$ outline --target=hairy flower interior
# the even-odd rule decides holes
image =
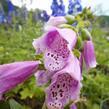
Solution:
[[[71,94],[75,91],[78,84],[78,81],[74,80],[71,75],[67,73],[62,73],[64,74],[59,74],[57,77],[56,81],[51,85],[49,91],[50,91],[49,95],[50,93],[50,97],[53,102],[50,102],[48,105],[52,107],[54,109],[59,109],[57,108],[62,109],[58,107],[62,106],[60,107],[62,107],[67,103],[68,103],[71,98]],[[59,101],[60,105],[57,105]]]
[[[68,44],[66,40],[60,36],[60,34],[56,31],[52,31],[54,32],[50,32],[47,36],[47,39],[46,39],[48,46],[49,49],[46,49],[45,53],[44,54],[44,60],[45,66],[48,70],[52,71],[56,71],[62,69],[65,65],[70,53],[70,49],[69,51],[68,47],[67,43]]]

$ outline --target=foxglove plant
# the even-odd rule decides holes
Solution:
[[[84,60],[86,64],[87,69],[96,67],[96,63],[97,65],[96,60],[94,49],[94,46],[92,40],[88,41],[85,41],[84,46],[83,54],[84,58]]]
[[[51,16],[49,20],[48,19],[48,23],[47,21],[44,27],[44,31],[48,31],[48,30],[53,28],[56,27],[57,27],[62,24],[67,23],[67,21],[64,17],[60,16],[55,17]]]
[[[52,82],[50,86],[47,88],[46,93],[47,93],[46,98],[46,102],[48,109],[55,109],[55,108],[59,109],[63,109],[68,102],[69,104],[69,101],[72,101],[79,98],[80,91],[81,85],[81,79],[80,68],[78,59],[76,57],[72,56],[72,57],[69,61],[69,62],[66,67],[65,67],[61,70],[57,72],[56,73],[52,78]]]
[[[68,105],[70,109],[76,109],[76,106],[74,101],[79,99],[80,97],[80,92],[82,85],[81,80],[82,82],[82,71],[83,61],[85,61],[87,69],[91,68],[96,66],[96,60],[94,50],[94,48],[91,36],[86,30],[86,28],[83,32],[80,28],[78,31],[74,31],[77,30],[73,28],[72,23],[72,21],[70,25],[68,18],[67,20],[66,17],[55,17],[50,18],[46,25],[44,27],[44,34],[40,37],[34,40],[32,44],[35,49],[36,53],[36,55],[42,55],[42,60],[38,61],[33,61],[19,62],[8,64],[0,65],[0,97],[1,99],[2,95],[17,85],[21,83],[26,79],[33,74],[36,78],[36,82],[37,86],[44,86],[46,87],[45,92],[46,95],[45,100],[45,105],[44,109],[63,109]],[[43,69],[40,69],[39,64],[43,65]],[[73,18],[74,17],[70,17],[69,19]],[[77,39],[81,39],[81,41],[79,40]]]

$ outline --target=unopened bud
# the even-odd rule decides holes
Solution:
[[[92,39],[91,36],[90,32],[86,29],[82,29],[81,32],[81,36],[83,40],[91,40]]]
[[[73,24],[75,21],[75,17],[71,15],[67,15],[66,17],[65,15],[65,19],[66,19],[68,24]]]

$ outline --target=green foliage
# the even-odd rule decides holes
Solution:
[[[9,100],[10,108],[11,109],[24,109],[23,106],[22,106],[17,102],[13,99],[11,99]]]
[[[33,14],[29,13],[29,17],[28,21],[24,21],[26,22],[22,25],[20,23],[19,26],[21,26],[21,29],[17,29],[16,26],[17,26],[16,23],[16,18],[13,20],[15,20],[13,24],[10,27],[7,23],[7,25],[0,25],[0,64],[8,63],[17,61],[30,60],[37,60],[40,56],[36,58],[35,51],[32,45],[33,38],[34,39],[38,37],[42,34],[42,24],[41,22],[33,23],[32,20],[32,15]],[[17,101],[22,104],[24,105],[24,104],[29,106],[27,107],[34,107],[41,108],[41,103],[43,102],[44,94],[43,89],[37,87],[35,83],[35,79],[36,78],[32,77],[26,81],[22,84],[19,85],[14,89],[6,94],[5,97],[7,100],[7,107],[5,106],[5,102],[1,103],[0,104],[0,109],[3,107],[2,109],[9,109],[9,103],[11,108],[11,109],[21,109],[20,106],[18,106],[18,103],[16,104]],[[11,98],[14,98],[18,100],[16,101],[10,101]],[[31,103],[28,104],[28,99],[31,99]],[[35,98],[37,103],[33,105],[34,100]],[[23,106],[23,109],[27,109],[29,108],[24,108]],[[17,106],[19,107],[17,108],[16,106]],[[4,103],[4,105],[2,104]]]
[[[106,32],[105,32],[101,29],[97,27],[95,27],[92,29],[92,33],[93,39],[95,43],[94,42],[95,46],[95,50],[96,52],[97,62],[100,64],[104,64],[109,65],[109,54],[108,56],[109,52],[108,46],[109,48],[109,43],[107,39],[106,38]]]
[[[22,28],[22,30],[18,32],[18,31],[15,30],[15,24],[14,26],[13,24],[14,28],[8,28],[7,26],[8,30],[3,29],[6,28],[7,25],[5,27],[1,26],[0,29],[0,62],[1,64],[6,63],[12,62],[14,61],[27,60],[34,59],[35,57],[34,50],[32,46],[32,43],[33,39],[39,37],[41,34],[41,28],[40,24],[33,24],[29,22],[31,21],[28,21],[27,24],[25,24]]]

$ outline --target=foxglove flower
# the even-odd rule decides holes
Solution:
[[[85,41],[84,44],[84,48],[83,53],[84,59],[86,66],[87,70],[88,69],[96,67],[97,64],[95,55],[94,46],[92,40],[88,40],[90,41]]]
[[[54,29],[52,30],[51,30],[43,35],[43,36],[38,39],[34,40],[33,45],[35,49],[36,49],[38,53],[42,53],[40,52],[44,53],[44,64],[46,69],[50,71],[57,71],[61,69],[66,65],[69,58],[70,58],[71,50],[72,48],[70,47],[73,47],[76,43],[76,36],[75,32],[71,31],[73,30],[67,29]],[[70,40],[71,38],[72,40],[72,41]],[[68,34],[65,33],[70,33]]]
[[[21,83],[33,74],[37,70],[38,66],[38,64],[41,62],[35,61],[25,61],[23,62],[17,62],[9,64],[0,65],[0,96],[1,98],[3,94],[16,86]]]
[[[69,62],[67,66],[58,72],[52,77],[52,81],[49,87],[47,88],[46,93],[47,94],[46,97],[46,102],[48,109],[63,109],[66,104],[70,102],[68,101],[72,101],[79,98],[80,91],[81,87],[81,80],[80,67],[78,59],[74,56],[73,55]]]
[[[52,15],[46,24],[44,28],[45,31],[47,31],[54,27],[54,26],[57,27],[62,24],[67,23],[67,20],[62,16],[60,16],[54,17]]]

